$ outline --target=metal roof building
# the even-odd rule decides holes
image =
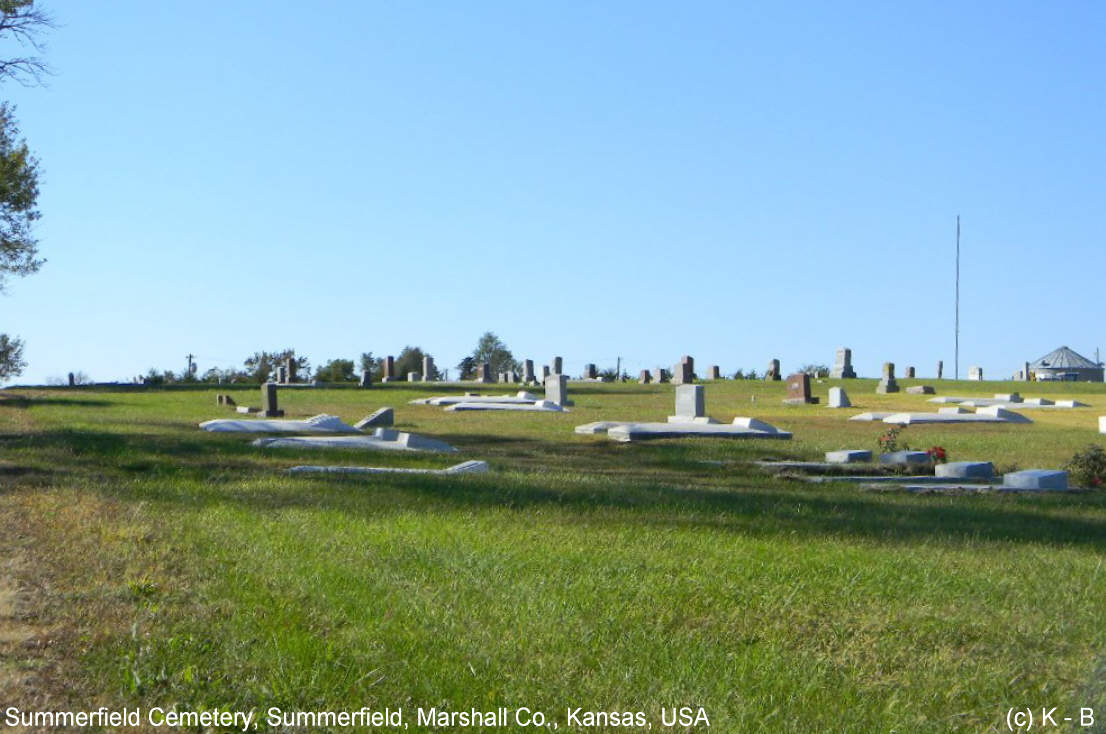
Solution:
[[[1065,345],[1030,363],[1030,370],[1035,380],[1049,381],[1054,380],[1104,382],[1104,370],[1102,364],[1097,364],[1070,349]]]

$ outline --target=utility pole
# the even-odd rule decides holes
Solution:
[[[955,302],[955,345],[954,368],[954,379],[959,379],[959,334],[960,330],[959,325],[960,285],[960,216],[957,214],[956,225],[956,279]]]
[[[621,381],[621,356],[617,357],[616,375],[615,380],[616,382]]]

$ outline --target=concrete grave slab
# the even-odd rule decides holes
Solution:
[[[1032,423],[1033,421],[1027,417],[996,405],[978,409],[975,413],[962,412],[956,408],[942,408],[938,413],[914,413],[904,412],[890,415],[884,418],[882,422],[898,425],[907,425],[937,423]]]
[[[467,393],[462,396],[441,396],[411,400],[409,404],[421,405],[446,406],[463,402],[470,403],[477,402],[500,403],[512,403],[521,404],[537,402],[541,398],[526,391],[519,391],[513,395],[507,394],[492,396]]]
[[[631,423],[609,428],[607,434],[610,439],[624,442],[669,438],[765,438],[789,440],[792,434],[751,418],[737,417],[732,424],[664,423]]]
[[[359,433],[358,429],[344,423],[337,416],[322,414],[303,420],[279,419],[255,419],[251,420],[219,419],[206,421],[199,424],[203,430],[214,432],[277,433]]]
[[[873,452],[869,450],[841,450],[837,451],[830,451],[825,453],[825,462],[835,464],[859,463],[872,461]]]
[[[882,421],[885,418],[895,414],[892,412],[866,412],[850,417],[849,421],[870,422]]]
[[[300,436],[273,438],[263,438],[253,441],[252,445],[264,448],[305,448],[338,449],[392,450],[403,451],[456,452],[455,448],[446,443],[418,435],[379,427],[372,435],[314,436]]]
[[[591,423],[583,424],[575,427],[575,433],[583,435],[589,435],[606,434],[610,428],[617,426],[627,425],[632,423],[632,421],[599,421]]]
[[[907,451],[906,450],[880,454],[877,461],[881,464],[894,465],[912,465],[927,464],[931,463],[931,459],[928,453],[924,451]]]
[[[1007,473],[1003,477],[1003,487],[1012,489],[1035,490],[1068,490],[1068,472],[1060,470],[1031,469]]]
[[[994,475],[994,466],[991,462],[958,461],[960,462],[939,463],[935,465],[935,476],[945,478],[968,479],[992,479]]]
[[[932,386],[924,385],[907,387],[905,391],[908,394],[926,394],[930,395],[935,394],[935,390]]]
[[[368,428],[385,427],[394,425],[394,409],[390,407],[382,407],[353,425],[355,429],[364,430]]]
[[[533,403],[506,403],[484,402],[461,402],[450,405],[444,409],[451,412],[476,411],[511,411],[534,412],[569,412],[564,407],[547,400],[540,400]]]
[[[301,465],[289,468],[286,473],[295,474],[311,474],[315,473],[332,474],[360,474],[405,473],[443,475],[470,473],[485,473],[490,470],[486,461],[470,460],[442,469],[379,467],[325,466]]]

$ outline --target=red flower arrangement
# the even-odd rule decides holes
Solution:
[[[935,463],[947,463],[947,452],[942,446],[935,446],[928,449],[927,453],[929,456],[931,461]]]

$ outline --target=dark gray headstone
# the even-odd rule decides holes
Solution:
[[[360,378],[359,385],[362,388],[370,388],[372,385],[372,374],[371,370],[362,370]]]
[[[262,398],[262,404],[261,413],[266,417],[283,417],[284,411],[279,409],[277,395],[278,385],[269,381],[261,386]]]
[[[384,373],[382,378],[382,382],[389,382],[395,380],[395,370],[394,357],[389,355],[385,357],[384,364]]]

